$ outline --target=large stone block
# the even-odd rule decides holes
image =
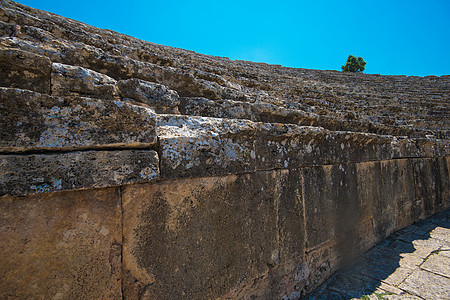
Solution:
[[[336,235],[336,230],[335,226],[337,219],[336,213],[337,205],[333,198],[330,188],[331,180],[332,166],[324,166],[320,167],[307,167],[302,169],[302,183],[305,211],[306,243],[307,249],[312,249],[329,240],[334,238]]]
[[[4,88],[0,88],[0,137],[0,152],[11,152],[35,150],[64,150],[94,148],[121,147],[130,147],[139,148],[153,146],[156,142],[155,128],[156,114],[150,109],[133,105],[129,103],[120,101],[102,101],[88,98],[74,97],[53,97],[24,90]]]
[[[161,154],[161,176],[165,178],[210,176],[234,173],[241,173],[255,170],[254,134],[256,125],[251,121],[182,116],[168,115],[158,115],[158,132]]]
[[[278,201],[278,218],[280,241],[280,263],[287,264],[297,263],[302,261],[305,253],[305,233],[304,210],[302,190],[302,183],[301,172],[298,168],[293,170],[277,170],[276,181]]]
[[[258,122],[281,123],[288,123],[300,125],[312,125],[316,123],[318,118],[317,115],[298,110],[288,109],[267,103],[252,103],[240,101],[228,100],[212,100],[204,98],[193,97],[191,98],[181,98],[180,110],[183,114],[200,116],[221,118],[242,119],[246,119]]]
[[[343,263],[349,262],[360,254],[360,249],[358,249],[359,239],[357,235],[357,226],[361,217],[357,188],[357,184],[356,168],[354,163],[347,164],[337,164],[332,166],[331,179],[327,184],[336,209],[334,212],[336,222],[335,226],[337,242],[336,248]]]
[[[10,36],[14,36],[16,33],[17,29],[16,25],[8,23],[6,23],[2,21],[0,21],[0,36],[3,37]]]
[[[208,117],[224,118],[231,119],[245,119],[252,120],[251,104],[245,102],[229,100],[212,100],[205,98],[195,97],[187,98],[185,97],[180,99],[179,109],[182,114],[189,115]]]
[[[394,209],[396,215],[391,217],[390,223],[393,223],[387,228],[384,234],[384,238],[394,231],[410,225],[416,220],[413,211],[413,207],[415,199],[414,178],[411,160],[407,159],[398,159],[396,160],[382,161],[381,164],[382,187],[381,200],[382,205],[381,212],[383,214]]]
[[[210,176],[233,173],[240,173],[256,170],[293,169],[308,166],[331,164],[340,164],[389,159],[393,157],[409,157],[413,143],[409,139],[400,140],[391,136],[349,132],[337,132],[329,131],[319,127],[301,126],[290,124],[254,122],[247,120],[167,115],[160,115],[158,119],[158,133],[162,156],[162,176],[170,178],[179,177]]]
[[[0,86],[7,87],[25,89],[48,94],[50,93],[50,84],[51,62],[49,58],[32,53],[16,49],[12,49],[1,47],[0,50]]]
[[[78,66],[74,66],[57,63],[53,63],[52,66],[51,80],[52,86],[52,95],[57,96],[67,96],[71,95],[89,97],[111,100],[119,98],[116,80],[106,75]]]
[[[178,111],[177,107],[180,101],[179,101],[177,92],[169,89],[166,86],[159,84],[138,79],[132,78],[133,79],[124,80],[117,82],[121,98],[131,98],[139,102],[145,103],[155,110],[158,113],[173,113]]]
[[[254,123],[258,126],[255,136],[256,163],[259,170],[277,168],[296,168],[306,166],[332,164],[353,163],[382,160],[403,157],[420,156],[420,152],[414,151],[416,144],[409,139],[399,139],[395,137],[353,132],[330,131],[319,127],[302,126],[276,123]]]
[[[356,234],[356,228],[360,218],[360,209],[358,201],[358,197],[356,175],[356,169],[354,164],[340,164],[315,167],[311,167],[303,168],[302,176],[305,211],[307,250],[314,249],[322,244],[333,240],[337,241],[337,249],[340,253],[343,259],[350,258],[356,254],[357,249],[354,248],[358,241]]]
[[[377,243],[378,239],[374,230],[375,223],[380,213],[379,204],[381,200],[381,174],[380,161],[375,162],[365,162],[356,164],[357,188],[358,198],[360,210],[360,218],[358,226],[358,232],[359,244],[358,246],[361,251],[369,249]]]
[[[305,250],[305,244],[306,240],[305,233],[304,208],[302,195],[301,170],[278,170],[276,175],[277,185],[276,196],[278,196],[278,208],[279,256],[279,261],[278,268],[270,272],[270,278],[273,282],[269,288],[273,291],[272,298],[281,298],[284,296],[288,296],[294,291],[301,289],[309,279],[309,273],[306,267]]]
[[[433,177],[436,184],[436,195],[435,212],[439,212],[449,207],[450,205],[450,179],[448,165],[445,157],[435,157],[433,160]]]
[[[150,299],[182,298],[199,299],[216,298],[238,288],[231,294],[251,293],[251,286],[280,262],[277,213],[278,204],[277,185],[278,176],[287,176],[276,171],[249,174],[168,181],[149,185],[134,185],[125,187],[123,194],[124,218],[124,269],[135,278],[135,284],[126,286],[125,290],[131,294],[138,292]],[[292,241],[298,234],[291,229],[296,225],[284,224],[291,218],[287,214],[300,214],[299,204],[290,198],[290,205],[285,198],[282,205],[283,215],[283,238],[289,247],[282,249],[292,253],[294,244],[302,241]],[[289,207],[297,210],[292,212],[286,211]],[[271,289],[266,289],[262,292],[268,293]]]
[[[415,200],[414,207],[415,219],[417,220],[425,218],[435,213],[440,201],[438,194],[439,191],[440,171],[434,159],[413,159],[413,165],[415,188]]]
[[[157,153],[152,150],[123,150],[121,151],[91,151],[64,153],[26,155],[0,155],[0,195],[20,195],[97,187],[105,187],[140,182],[148,182],[159,177],[159,162]]]
[[[256,123],[258,126],[258,130],[255,136],[255,148],[257,169],[261,170],[279,168],[297,168],[302,166],[315,165],[320,164],[324,156],[321,154],[319,145],[324,138],[325,132],[324,128],[317,128],[275,123]]]
[[[122,239],[120,201],[118,187],[109,189],[55,193],[23,197],[2,197],[0,203],[1,216],[0,224],[0,298],[7,299],[121,299],[121,245]]]

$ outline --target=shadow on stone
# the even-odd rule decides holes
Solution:
[[[428,298],[435,296],[445,296],[449,292],[444,290],[448,274],[439,274],[439,270],[427,270],[425,265],[428,260],[441,252],[447,253],[450,248],[448,229],[450,229],[450,209],[424,220],[418,222],[391,235],[385,240],[370,250],[351,264],[338,271],[314,291],[301,299],[390,299],[391,295],[399,295],[410,296],[413,300],[416,296]],[[439,292],[439,284],[430,284],[429,280],[425,279],[417,281],[414,277],[423,276],[420,272],[429,274],[436,277],[438,282],[443,279],[443,290]],[[443,258],[446,265],[450,259],[446,254]]]

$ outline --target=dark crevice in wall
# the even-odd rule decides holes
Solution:
[[[118,188],[119,198],[121,217],[121,251],[120,255],[121,263],[121,298],[125,300],[124,289],[124,285],[125,278],[124,263],[123,256],[124,250],[123,252],[124,238],[125,240],[123,227],[124,225],[124,220],[123,216],[124,212],[123,200],[122,196],[123,192],[123,186],[119,186]]]
[[[307,255],[308,254],[306,248],[307,250],[307,242],[308,238],[306,215],[305,197],[304,188],[304,177],[302,176],[300,176],[300,180],[301,190],[300,188],[301,196],[300,194],[298,198],[301,199],[298,201],[301,201],[300,206],[302,210],[303,226],[304,230],[304,243],[305,255]]]
[[[158,160],[159,174],[159,178],[160,180],[162,176],[161,171],[162,173],[162,163],[161,156],[162,158],[162,153],[160,145],[160,137],[157,137],[157,140],[156,145],[155,145],[153,150],[157,152],[158,156]]]
[[[183,179],[190,178],[188,179],[201,178],[220,177],[234,175],[254,174],[260,172],[265,172],[281,170],[296,170],[304,168],[309,168],[326,166],[343,165],[343,166],[351,164],[368,163],[379,162],[383,162],[395,160],[406,160],[427,159],[444,158],[448,155],[444,155],[442,156],[435,156],[407,157],[400,157],[385,159],[368,160],[356,161],[336,162],[319,164],[311,164],[299,165],[294,167],[282,168],[280,167],[276,168],[258,169],[247,171],[227,173],[215,174],[204,174],[200,176],[188,176],[170,177],[160,176],[159,181],[162,181],[178,179]],[[154,149],[158,153],[159,157],[160,171],[161,169],[161,161],[162,163],[161,155],[158,149]]]
[[[95,147],[96,146],[91,147],[68,149],[36,149],[21,151],[0,151],[0,155],[15,155],[13,156],[22,155],[24,156],[29,155],[45,155],[74,153],[78,152],[101,151],[120,151],[143,150],[152,150],[156,151],[157,146],[153,145],[152,146],[146,145],[141,146],[143,147],[132,146],[134,147],[120,146],[110,146],[112,147],[107,146]]]

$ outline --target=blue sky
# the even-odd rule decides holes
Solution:
[[[450,0],[426,0],[331,1],[310,0],[306,1],[244,1],[213,1],[181,1],[169,0],[151,1],[79,0],[75,1],[19,0],[22,4],[49,11],[99,27],[113,30],[155,43],[192,50],[199,53],[301,68],[339,70],[349,55],[362,56],[367,63],[365,73],[392,75],[450,75]]]

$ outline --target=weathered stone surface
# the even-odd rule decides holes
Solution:
[[[21,275],[24,269],[7,272],[7,281],[0,290],[8,297],[27,298],[119,298],[140,299],[170,298],[295,299],[303,296],[319,285],[346,261],[366,251],[394,231],[450,206],[449,171],[449,76],[418,78],[308,70],[231,60],[153,44],[24,6],[8,0],[0,0],[0,54],[1,58],[0,95],[0,194],[25,194],[153,182],[149,184],[120,187],[114,193],[80,198],[75,191],[65,203],[73,210],[93,201],[93,206],[102,206],[105,199],[114,198],[114,206],[123,199],[124,254],[121,292],[104,283],[113,272],[104,271],[106,250],[89,240],[96,252],[87,252],[82,264],[91,259],[93,271],[105,272],[97,282],[84,283],[82,276],[74,275],[79,292],[70,292],[75,283],[64,281],[61,290],[32,278],[37,294],[17,292],[32,273]],[[342,277],[338,288],[325,288],[331,297],[362,297],[368,288],[371,299],[386,290],[402,293],[394,286],[414,275],[413,270],[422,267],[436,270],[442,261],[421,264],[430,255],[450,248],[447,232],[429,227],[448,222],[444,217],[429,224],[421,223],[383,241],[382,251],[369,252],[367,268]],[[37,196],[7,197],[30,213],[30,228],[42,221],[35,215],[44,216],[49,235],[62,236],[52,225],[63,223],[30,206],[36,199],[45,210],[49,204]],[[21,264],[16,245],[8,246],[15,252],[2,261],[6,265]],[[78,229],[86,219],[70,215],[63,225]],[[52,246],[46,246],[59,260],[57,266],[70,254]],[[73,235],[74,249],[84,244],[78,240],[85,232],[78,231]],[[372,266],[377,261],[398,269],[381,270]],[[104,294],[102,288],[90,288],[98,283],[111,289],[111,294]],[[372,284],[373,277],[384,282],[378,286]],[[9,281],[15,294],[6,294]],[[178,114],[177,105],[184,116],[154,114]],[[51,201],[60,196],[48,193]],[[39,253],[25,247],[26,253]],[[103,227],[94,227],[103,235]]]
[[[138,79],[132,78],[133,79],[123,80],[118,82],[118,86],[121,98],[131,98],[139,102],[147,104],[154,109],[158,113],[172,113],[178,111],[177,107],[179,103],[178,94],[174,91],[167,88],[166,86],[159,84]]]
[[[337,291],[343,299],[351,298],[360,299],[448,299],[448,281],[449,257],[445,255],[446,251],[442,251],[444,242],[429,237],[435,232],[441,233],[448,231],[450,210],[447,210],[426,220],[417,223],[394,234],[364,255],[351,265],[337,272],[318,289],[304,299],[329,299]],[[413,234],[418,231],[425,231],[425,234]],[[405,242],[405,234],[409,235]]]
[[[16,25],[8,23],[6,23],[2,21],[0,21],[0,35],[1,37],[6,36],[14,36],[16,33]]]
[[[0,270],[0,298],[8,299],[121,299],[121,246],[122,239],[120,201],[118,187],[109,189],[56,193],[26,197],[2,197],[0,203],[1,216],[0,221]]]
[[[398,230],[410,225],[416,220],[416,216],[414,215],[415,195],[414,184],[415,186],[411,160],[399,159],[398,160],[388,161],[381,163],[384,195],[388,200],[390,196],[395,207],[395,219],[396,221],[395,230]]]
[[[73,66],[57,63],[53,63],[51,77],[52,95],[57,96],[66,96],[70,95],[88,97],[99,98],[109,100],[118,99],[117,82],[112,78],[106,75],[78,66]]]
[[[416,144],[414,140],[408,139],[400,139],[395,137],[351,132],[333,132],[315,127],[275,123],[258,123],[246,120],[167,115],[159,115],[158,120],[158,133],[162,155],[162,176],[170,178],[179,177],[206,176],[283,168],[297,168],[307,166],[330,164],[339,164],[407,157],[419,156],[420,152],[416,152]]]
[[[60,150],[117,147],[149,147],[156,143],[155,127],[156,123],[156,116],[152,110],[120,101],[102,101],[88,98],[74,97],[53,97],[24,90],[0,88],[0,134],[0,152],[11,152],[33,150]]]
[[[422,269],[433,273],[441,275],[445,277],[450,278],[450,258],[438,252],[430,255],[427,259],[421,266]],[[449,239],[446,240],[449,241]]]
[[[214,100],[223,99],[246,101],[261,105],[262,121],[296,123],[305,116],[313,115],[315,124],[301,124],[320,126],[330,130],[347,130],[396,135],[447,138],[449,123],[448,117],[449,77],[384,76],[375,74],[348,74],[340,72],[299,69],[242,61],[233,61],[227,58],[208,56],[181,49],[158,45],[106,30],[102,30],[76,21],[33,9],[5,0],[0,18],[4,25],[2,44],[43,55],[55,62],[87,68],[107,75],[117,80],[135,78],[163,84],[178,92],[180,96],[203,97]]]
[[[436,210],[436,206],[438,198],[435,177],[439,178],[439,174],[438,174],[433,166],[433,159],[420,159],[414,161],[413,166],[414,170],[415,190],[416,197],[415,208],[416,213],[418,217],[422,219],[433,214]]]
[[[159,162],[157,152],[150,150],[123,150],[121,151],[93,151],[47,154],[21,155],[0,155],[0,195],[20,195],[78,189],[106,187],[139,182],[148,182],[159,177]]]
[[[170,181],[149,185],[134,185],[125,188],[123,193],[124,213],[124,268],[146,287],[150,299],[163,298],[199,298],[216,298],[241,285],[252,285],[254,279],[262,276],[280,262],[278,240],[276,180],[280,173],[274,171],[250,174]],[[257,292],[270,292],[269,288]],[[243,297],[245,293],[235,292]],[[239,290],[247,290],[243,286]]]
[[[213,100],[201,97],[192,97],[190,98],[184,97],[180,98],[180,102],[179,109],[182,114],[187,115],[233,119],[243,119],[254,120],[252,117],[251,104],[246,102],[237,101],[229,100]]]
[[[165,178],[186,177],[196,177],[255,171],[255,153],[253,141],[253,137],[256,125],[250,121],[225,120],[221,119],[166,115],[159,115],[157,127],[161,153],[161,176]]]
[[[338,247],[343,256],[352,256],[353,251],[356,238],[352,231],[356,225],[360,215],[356,187],[356,172],[354,163],[346,165],[334,165],[308,168],[304,168],[302,173],[305,208],[305,212],[307,243],[307,249],[313,249],[323,243],[335,238],[338,239]]]
[[[26,89],[42,93],[50,93],[50,83],[51,61],[46,57],[32,53],[16,49],[5,48],[0,46],[0,86],[3,87]]]
[[[319,117],[315,114],[305,112],[297,110],[288,109],[267,103],[253,103],[231,100],[212,100],[205,98],[194,97],[190,98],[181,98],[180,110],[183,114],[209,117],[239,119],[246,119],[259,122],[284,123],[289,123],[301,125],[317,125]]]
[[[302,173],[304,194],[305,210],[305,217],[307,233],[307,248],[312,249],[329,240],[334,238],[336,234],[335,224],[337,222],[335,213],[336,209],[336,205],[329,189],[331,182],[331,178],[332,166],[326,166],[320,167],[303,168]],[[318,186],[322,187],[319,189],[315,188]]]
[[[416,271],[407,278],[406,278],[404,282],[399,285],[400,288],[407,291],[412,294],[417,295],[425,299],[446,299],[450,298],[450,292],[449,288],[450,284],[450,279],[442,276],[437,276],[433,274],[426,271],[420,270],[416,270]]]

